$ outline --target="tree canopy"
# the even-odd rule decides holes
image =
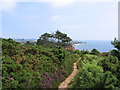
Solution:
[[[114,47],[118,49],[119,52],[120,50],[120,41],[119,40],[115,38],[113,42],[112,41],[112,45],[114,45]]]
[[[119,59],[120,61],[120,41],[115,38],[113,42],[111,42],[112,44],[112,46],[113,44],[116,49],[112,50],[111,53],[113,56],[117,56]]]
[[[91,54],[95,55],[99,55],[101,53],[96,49],[92,49]]]
[[[55,44],[63,46],[70,45],[70,42],[73,40],[71,38],[67,36],[68,35],[63,33],[58,30],[56,31],[54,32],[56,33],[48,34],[50,33],[45,33],[41,35],[37,41],[37,45],[55,45]]]

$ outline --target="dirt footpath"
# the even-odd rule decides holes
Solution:
[[[70,76],[65,79],[65,81],[64,81],[59,85],[58,90],[62,90],[60,89],[64,90],[62,89],[67,89],[68,86],[71,81],[75,76],[77,74],[78,68],[77,70],[77,65],[76,65],[78,61],[76,61],[73,66],[73,71],[70,75]]]

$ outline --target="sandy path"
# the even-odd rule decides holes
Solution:
[[[73,66],[73,70],[74,69],[72,73],[71,73],[69,77],[65,78],[67,79],[65,80],[59,85],[58,90],[61,90],[62,88],[62,90],[67,88],[68,86],[68,85],[75,76],[77,74],[78,68],[77,70],[77,65],[76,65],[79,60],[75,62]]]

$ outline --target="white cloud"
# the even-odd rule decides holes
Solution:
[[[19,0],[1,0],[0,3],[0,10],[7,11],[5,12],[13,11],[14,11],[14,10],[16,6],[16,2]]]
[[[7,11],[7,12],[10,11],[14,11],[15,7],[16,7],[16,3],[19,2],[50,2],[53,6],[58,7],[67,6],[65,5],[70,5],[74,2],[113,2],[117,3],[119,1],[120,1],[120,0],[4,0],[0,0],[0,10]]]
[[[111,2],[118,3],[119,0],[43,0],[45,1],[41,0],[42,2],[47,1],[45,2],[50,2],[53,6],[57,7],[61,7],[65,6],[70,5],[75,2],[90,2],[94,3],[99,2]]]
[[[73,0],[35,0],[37,1],[31,0],[0,0],[0,10],[1,10],[9,12],[7,11],[13,11],[15,9],[17,1],[18,2],[50,2],[53,6],[57,6],[58,7],[67,5],[71,4]]]
[[[51,4],[56,7],[59,7],[68,5],[72,4],[74,0],[51,0]]]

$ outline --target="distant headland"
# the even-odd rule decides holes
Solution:
[[[73,41],[72,44],[73,46],[77,45],[86,44],[88,42],[83,42],[77,41]]]

